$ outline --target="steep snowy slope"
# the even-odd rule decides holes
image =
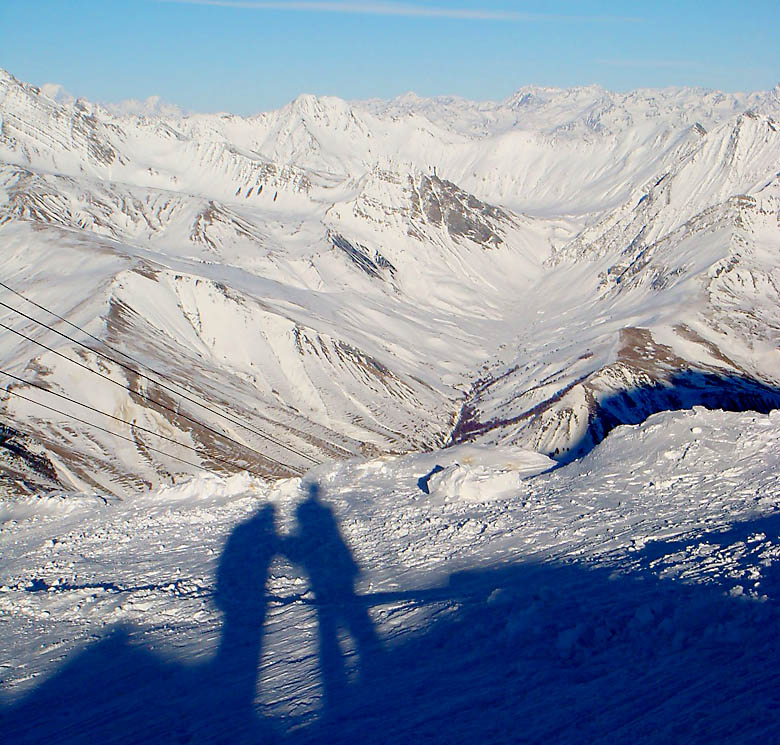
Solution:
[[[252,260],[253,271],[234,265],[136,249],[118,242],[109,254],[104,243],[88,236],[75,242],[71,232],[47,228],[32,234],[24,224],[5,227],[9,287],[23,288],[29,297],[78,323],[192,391],[256,426],[272,437],[316,460],[387,448],[402,449],[428,447],[442,441],[451,427],[458,394],[452,386],[491,351],[479,333],[495,314],[488,309],[478,319],[461,310],[444,308],[433,297],[427,309],[421,309],[398,291],[404,277],[395,280],[388,266],[372,274],[365,269],[376,266],[342,237],[332,232],[319,236],[320,256],[310,257],[311,267],[290,277],[298,264],[292,255]],[[123,370],[18,316],[10,307],[50,323],[52,318],[4,291],[3,323],[49,346],[46,350],[9,331],[3,335],[4,370],[55,390],[118,417],[169,435],[183,431],[184,443],[264,471],[269,465],[251,451],[244,451],[134,396],[121,385],[146,393],[223,432],[226,424]],[[79,480],[73,482],[73,462],[66,466],[71,484],[94,483],[111,490],[106,480],[118,468],[154,482],[177,464],[168,464],[158,473],[157,461],[139,446],[139,454],[118,451],[110,434],[103,437],[64,419],[62,425],[69,433],[74,426],[89,441],[100,440],[99,451],[80,456]],[[6,400],[7,413],[50,441],[62,437],[56,417],[14,397]],[[227,434],[284,463],[299,469],[307,460],[229,425]],[[84,262],[91,270],[74,276],[75,291],[59,279],[67,266]],[[114,378],[120,386],[93,377],[55,353],[77,360]],[[24,395],[55,406],[47,397],[28,389]],[[91,257],[105,253],[114,259],[95,266]],[[431,360],[430,348],[453,349]],[[187,455],[169,446],[161,448],[181,458]],[[33,282],[28,273],[31,258],[37,268]],[[519,275],[511,284],[522,287],[527,278]],[[65,436],[70,448],[80,449],[72,436]],[[60,291],[55,300],[46,300],[54,286]],[[463,298],[475,298],[479,288],[472,288]],[[160,443],[141,435],[146,444],[161,447]],[[139,437],[138,433],[119,428],[126,436]],[[312,287],[300,286],[308,273]],[[206,458],[208,467],[225,467]]]
[[[5,371],[112,415],[109,423],[87,412],[88,421],[115,429],[132,442],[116,448],[116,438],[71,420],[85,411],[33,389],[6,399],[7,414],[50,444],[68,441],[45,467],[73,487],[124,491],[189,468],[149,448],[191,461],[193,447],[208,468],[250,467],[264,474],[293,472],[319,460],[385,449],[425,448],[443,442],[452,426],[459,383],[492,351],[483,329],[497,317],[501,294],[519,292],[542,269],[535,253],[544,242],[545,227],[521,233],[530,222],[482,203],[448,183],[415,171],[402,175],[368,174],[356,183],[334,188],[330,203],[307,196],[307,179],[289,181],[287,196],[262,198],[262,184],[252,194],[230,184],[229,201],[183,191],[163,190],[122,181],[50,172],[57,164],[57,147],[18,145],[25,126],[14,119],[3,131],[15,158],[22,154],[31,164],[2,168],[3,200],[0,217],[6,239],[8,286],[20,291],[196,393],[270,437],[272,442],[214,418],[213,413],[170,398],[170,393],[126,370],[88,353],[80,364],[105,371],[112,380],[97,380],[67,360],[85,352],[15,313],[19,310],[47,323],[54,319],[5,290],[4,321],[16,331],[44,338],[49,350],[9,330],[3,335]],[[221,165],[205,157],[189,166],[193,184]],[[8,450],[18,471],[41,470],[38,458]],[[95,149],[78,139],[69,143],[88,163]],[[15,85],[45,113],[55,110],[28,89]],[[188,159],[196,145],[189,144],[167,162]],[[163,410],[127,388],[166,404]],[[92,254],[114,260],[90,266]],[[53,280],[65,274],[78,290]],[[451,307],[454,287],[464,305]],[[40,402],[61,409],[62,414],[39,408]],[[101,130],[108,140],[123,130]],[[263,183],[267,189],[286,185],[272,180]],[[153,431],[171,438],[160,444]],[[117,156],[120,168],[133,160]],[[60,131],[60,149],[67,149]]]
[[[0,76],[0,231],[5,254],[0,359],[11,392],[4,397],[6,489],[23,492],[45,484],[123,494],[205,467],[220,472],[248,468],[257,474],[287,475],[332,458],[429,448],[476,437],[521,443],[563,459],[587,449],[617,423],[640,421],[652,411],[696,404],[766,410],[777,404],[777,238],[778,90],[744,96],[685,89],[614,94],[600,89],[525,89],[499,105],[407,96],[385,104],[303,96],[278,111],[247,118],[229,115],[133,114],[84,101],[54,100],[3,72]],[[93,335],[87,337],[43,309],[49,309]]]
[[[524,443],[567,459],[588,450],[616,424],[640,422],[653,411],[702,405],[719,408],[768,410],[780,406],[780,266],[777,255],[780,244],[780,176],[776,173],[780,148],[780,126],[773,118],[747,112],[704,136],[700,146],[651,186],[553,254],[550,275],[540,282],[538,296],[542,318],[521,337],[521,354],[475,385],[454,437],[457,441],[490,431],[493,439]],[[569,292],[562,290],[561,281],[572,282],[572,276],[580,277]]]

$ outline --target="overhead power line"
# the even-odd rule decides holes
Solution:
[[[145,432],[183,448],[190,450],[204,457],[221,462],[236,469],[246,471],[258,477],[264,477],[264,475],[256,472],[251,469],[224,458],[183,443],[153,430],[123,419],[57,392],[51,390],[39,384],[24,379],[9,372],[0,369],[1,373],[25,385],[36,388],[57,397],[124,424],[132,428]],[[270,461],[287,470],[296,470],[268,456],[264,456]],[[5,390],[11,393],[16,393],[7,388]]]
[[[189,395],[179,392],[185,389],[167,377],[135,359],[112,347],[103,341],[59,315],[14,290],[4,283],[0,282],[0,286],[6,289],[45,312],[49,313],[114,352],[130,360],[136,365],[153,373],[156,377],[166,381],[169,385],[163,383],[140,372],[136,369],[110,356],[103,353],[25,313],[1,301],[1,306],[49,330],[67,340],[130,372],[154,383],[161,388],[170,392],[216,415],[301,457],[316,465],[319,464],[317,460],[297,449],[280,441],[272,436],[229,415],[214,409],[190,396],[195,394]]]
[[[120,351],[114,349],[104,341],[51,310],[43,306],[2,282],[0,280],[0,286],[41,310],[55,317],[69,326],[79,331],[100,344],[102,344],[108,348],[113,352],[121,355],[137,364],[143,364],[132,357]]]
[[[137,443],[133,439],[86,421],[55,408],[42,403],[10,389],[5,389],[7,393],[13,395],[73,420],[107,433],[119,438],[130,442],[137,446]],[[161,454],[190,466],[204,470],[221,477],[221,474],[207,467],[200,464],[193,463],[150,446],[145,446],[150,450]]]
[[[134,390],[129,386],[117,381],[102,373],[92,369],[86,365],[65,355],[49,346],[26,335],[0,322],[0,326],[13,333],[82,368],[93,374],[102,378],[157,406],[185,419],[190,422],[262,458],[279,462],[269,456],[265,455],[225,434],[163,403],[159,402],[147,395]]]

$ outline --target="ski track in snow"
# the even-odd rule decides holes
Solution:
[[[256,710],[283,740],[350,742],[369,726],[379,741],[396,742],[425,733],[434,741],[505,742],[511,730],[519,741],[603,741],[609,732],[622,741],[661,742],[685,731],[687,741],[752,741],[780,730],[770,696],[748,687],[773,683],[757,660],[776,662],[780,591],[780,417],[695,410],[655,415],[642,425],[620,428],[578,463],[532,476],[508,469],[500,457],[476,459],[468,449],[320,466],[305,476],[304,483],[318,482],[361,573],[355,596],[338,602],[365,603],[383,651],[369,683],[365,650],[347,635],[339,652],[350,679],[335,709],[319,669],[317,602],[305,570],[280,555],[270,564]],[[183,669],[197,671],[216,656],[223,619],[215,604],[215,576],[228,534],[266,504],[275,505],[275,533],[293,536],[303,491],[299,479],[270,483],[240,475],[223,480],[209,476],[158,490],[132,502],[52,497],[5,507],[0,542],[4,559],[0,581],[0,614],[5,648],[2,672],[3,705],[12,713],[35,701],[37,685],[57,678],[62,666],[123,628],[129,644]],[[472,482],[464,499],[455,482],[426,495],[417,482],[436,466],[474,468],[485,489],[477,500]],[[204,709],[221,688],[230,693],[232,681],[212,679],[194,695]],[[238,716],[220,725],[233,741],[259,735]],[[56,724],[43,711],[26,736],[51,736]],[[142,665],[110,673],[136,686],[146,670]],[[495,491],[496,476],[516,473],[515,489]],[[695,689],[677,690],[679,676],[714,702],[705,712]],[[182,723],[160,722],[158,736],[177,736]],[[588,710],[580,733],[570,716]],[[666,685],[663,702],[649,702]],[[720,705],[719,686],[732,698]],[[554,703],[543,696],[575,697]],[[72,704],[89,712],[89,700]],[[561,707],[570,709],[562,720],[555,716]],[[131,704],[137,692],[122,689]],[[121,730],[108,729],[121,742]],[[607,695],[612,705],[597,705]]]

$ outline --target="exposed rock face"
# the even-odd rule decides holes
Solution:
[[[423,215],[432,225],[444,227],[454,240],[466,239],[487,248],[496,247],[502,243],[503,239],[496,229],[496,224],[512,224],[512,218],[506,211],[486,204],[472,195],[465,192],[452,183],[434,176],[423,175],[417,179],[417,183],[411,182],[412,195],[411,200],[412,224]]]
[[[34,493],[45,493],[61,486],[57,478],[56,470],[47,456],[44,447],[33,438],[28,438],[22,433],[6,425],[0,424],[0,462],[2,466],[0,473],[0,484],[3,494],[13,496]]]

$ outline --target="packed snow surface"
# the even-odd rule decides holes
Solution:
[[[780,416],[716,412],[700,409],[655,415],[641,425],[620,427],[583,460],[549,471],[536,453],[460,451],[342,462],[317,468],[303,478],[272,483],[240,475],[225,479],[205,475],[132,501],[48,500],[45,510],[5,514],[2,526],[3,726],[5,742],[363,742],[368,735],[375,742],[772,742],[780,735],[777,628],[780,621]],[[444,476],[428,494],[420,482],[438,466],[450,469],[479,468],[472,481]]]

